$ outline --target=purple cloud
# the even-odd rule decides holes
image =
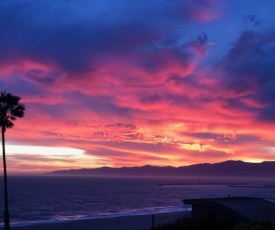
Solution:
[[[265,108],[261,109],[253,108],[258,110],[260,120],[265,120],[266,117],[269,120],[266,115],[269,111],[273,110],[275,98],[274,88],[275,84],[275,80],[274,76],[275,68],[273,61],[275,58],[275,30],[271,30],[267,31],[257,32],[247,31],[243,32],[238,39],[229,52],[225,60],[220,66],[227,72],[223,79],[223,86],[228,90],[235,93],[239,99],[244,98],[250,98],[258,103],[262,104]],[[244,106],[242,103],[232,98],[232,102],[236,106],[240,108]]]

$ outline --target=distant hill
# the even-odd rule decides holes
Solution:
[[[77,175],[100,176],[196,176],[200,177],[205,176],[232,176],[255,177],[274,177],[275,173],[275,162],[271,161],[259,163],[249,163],[241,161],[225,161],[225,162],[210,164],[209,163],[190,165],[191,166],[172,167],[168,166],[164,167],[153,166],[147,165],[139,167],[125,167],[117,168],[105,167],[86,169],[76,169],[55,171],[50,173],[56,175]]]

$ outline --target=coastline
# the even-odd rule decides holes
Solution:
[[[18,226],[10,226],[16,230],[69,230],[71,229],[86,230],[90,229],[97,230],[149,230],[152,228],[152,224],[154,221],[154,227],[174,222],[178,219],[186,218],[191,215],[191,211],[175,211],[177,212],[162,213],[150,214],[134,215],[114,217],[99,218],[78,220],[66,221],[51,223],[42,223],[30,225]]]

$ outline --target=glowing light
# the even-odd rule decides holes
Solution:
[[[50,156],[81,156],[84,154],[84,150],[79,149],[75,148],[67,147],[53,147],[39,146],[35,146],[15,145],[7,145],[6,148],[7,153],[10,154],[18,154],[31,155],[38,154]]]
[[[261,159],[254,159],[250,158],[252,159],[245,159],[242,161],[249,163],[261,163],[264,161]]]
[[[202,146],[199,144],[194,143],[194,144],[192,143],[190,144],[179,144],[181,147],[182,148],[186,150],[195,151],[201,151],[199,152],[203,151]]]

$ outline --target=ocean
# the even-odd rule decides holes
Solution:
[[[9,176],[8,180],[9,190],[9,200],[11,225],[23,225],[46,222],[55,222],[79,219],[102,218],[116,216],[171,212],[183,210],[190,210],[190,206],[185,206],[182,201],[183,199],[206,198],[236,196],[248,196],[275,199],[275,179],[219,178],[120,178],[88,177],[36,176]],[[0,219],[3,220],[4,207],[3,184],[3,177],[0,180]]]

